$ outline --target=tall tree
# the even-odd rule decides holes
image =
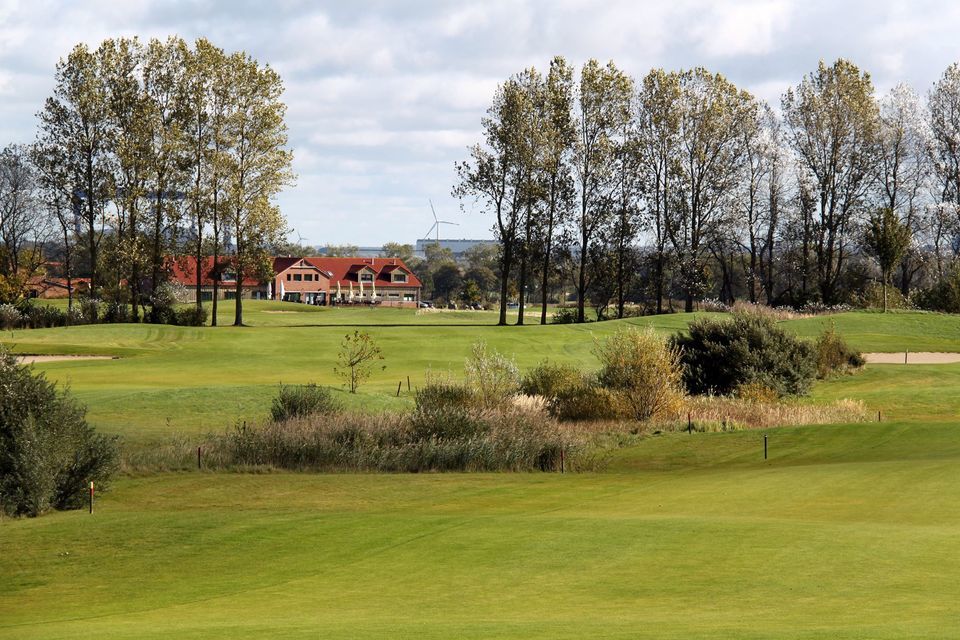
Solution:
[[[871,215],[864,234],[864,247],[869,255],[875,258],[881,271],[883,302],[883,312],[887,312],[888,302],[887,289],[890,282],[890,276],[908,250],[911,240],[910,228],[906,223],[901,221],[892,209],[885,207],[876,211]]]
[[[482,121],[484,141],[469,148],[469,159],[456,164],[458,183],[451,193],[460,200],[473,199],[495,216],[494,232],[499,242],[500,284],[498,325],[503,326],[507,325],[507,309],[510,275],[513,268],[518,238],[519,214],[516,184],[517,166],[515,143],[511,133],[515,130],[513,123],[519,112],[520,93],[512,80],[498,86],[491,105]]]
[[[30,148],[24,145],[9,145],[0,151],[0,259],[0,275],[17,279],[23,275],[31,275],[44,263],[43,244],[49,237],[50,227],[47,217],[40,214],[41,207],[39,178],[30,157]]]
[[[815,245],[819,295],[825,303],[832,304],[838,300],[840,279],[844,272],[858,216],[863,216],[865,199],[870,183],[870,172],[874,162],[878,124],[878,112],[869,75],[847,60],[840,59],[829,66],[821,61],[816,71],[807,75],[797,87],[788,90],[781,101],[790,142],[813,189]]]
[[[126,279],[131,299],[134,323],[139,319],[141,272],[143,257],[141,209],[146,195],[146,181],[149,168],[148,123],[148,111],[140,76],[143,49],[137,39],[105,40],[96,51],[103,78],[105,95],[108,107],[108,145],[113,161],[111,165],[111,200],[115,213],[112,217],[112,232],[103,263],[111,278],[110,284],[116,304],[125,304],[122,282]]]
[[[572,166],[578,190],[579,210],[573,223],[579,254],[579,260],[576,288],[578,293],[577,322],[585,322],[585,304],[589,286],[589,255],[592,250],[605,251],[596,235],[609,222],[615,208],[617,177],[616,165],[617,141],[625,121],[630,118],[630,97],[633,90],[632,80],[611,62],[604,66],[595,60],[590,60],[582,67],[576,100],[575,113],[576,137],[573,147]]]
[[[189,178],[185,169],[189,166],[190,152],[184,145],[183,131],[189,124],[189,90],[187,73],[190,57],[186,43],[181,38],[171,37],[165,43],[152,38],[144,51],[143,72],[143,88],[148,111],[147,144],[150,227],[149,231],[151,286],[155,291],[164,278],[164,258],[168,251],[176,249],[176,230],[179,225],[181,210]]]
[[[89,261],[91,290],[95,291],[101,285],[98,267],[98,250],[103,235],[105,208],[110,196],[109,114],[100,66],[96,55],[83,43],[75,47],[66,58],[59,61],[56,68],[54,93],[45,102],[43,110],[38,114],[40,121],[39,139],[43,147],[57,146],[61,149],[56,155],[66,162],[73,180],[72,203],[83,229]]]
[[[645,77],[639,90],[636,118],[637,122],[638,152],[640,156],[639,170],[641,177],[642,205],[647,228],[651,230],[653,245],[653,283],[657,314],[662,313],[668,255],[668,208],[673,198],[672,179],[678,172],[676,164],[679,160],[680,98],[680,81],[679,74],[654,68]]]
[[[61,272],[66,282],[68,305],[66,322],[69,326],[73,313],[74,292],[73,287],[73,261],[74,255],[76,219],[71,205],[73,198],[74,180],[68,163],[63,156],[64,148],[60,145],[55,144],[44,146],[38,143],[31,147],[32,162],[37,171],[39,192],[38,196],[58,232],[63,248],[62,255],[63,261]]]
[[[919,98],[908,86],[901,84],[895,87],[881,100],[877,151],[875,166],[875,176],[880,206],[892,210],[913,234],[920,232],[923,222],[923,212],[927,203],[926,198],[930,165],[928,151],[931,146],[929,130]],[[900,290],[904,296],[908,295],[914,278],[924,264],[920,253],[909,248],[900,263]]]
[[[556,232],[566,223],[575,203],[575,192],[569,161],[576,133],[572,119],[573,97],[573,69],[564,58],[557,56],[551,62],[546,81],[543,164],[542,178],[543,184],[542,191],[545,201],[539,227],[541,264],[540,280],[541,292],[541,324],[547,324],[548,293]]]
[[[677,164],[672,200],[667,218],[667,232],[681,270],[686,311],[692,311],[694,299],[706,289],[704,256],[708,249],[707,241],[729,213],[731,201],[741,175],[745,156],[744,128],[756,122],[759,105],[750,94],[741,90],[719,74],[712,74],[701,67],[680,74],[680,117],[679,138],[680,158]]]
[[[244,54],[233,54],[230,59],[234,83],[231,94],[232,109],[227,122],[227,130],[231,144],[227,161],[226,184],[226,211],[235,246],[233,258],[236,277],[234,326],[243,326],[242,285],[245,276],[258,275],[266,266],[266,249],[286,234],[285,220],[271,200],[283,187],[293,181],[292,154],[286,149],[287,129],[284,119],[286,107],[281,99],[283,86],[279,76],[270,66],[262,66]]]

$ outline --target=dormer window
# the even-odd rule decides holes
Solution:
[[[373,282],[373,273],[368,271],[363,271],[359,273],[359,280],[362,282]]]
[[[399,283],[407,283],[407,273],[399,271],[395,271],[392,275],[392,282]]]

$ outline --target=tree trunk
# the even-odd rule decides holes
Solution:
[[[512,264],[512,248],[510,242],[506,240],[503,244],[501,259],[500,292],[500,304],[498,326],[507,326],[507,308],[508,286],[509,275]]]
[[[238,266],[236,275],[235,298],[235,318],[233,326],[241,327],[243,324],[242,295],[242,287],[243,277],[239,268],[239,264]]]

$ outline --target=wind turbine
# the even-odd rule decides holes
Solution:
[[[446,224],[449,225],[458,226],[458,223],[439,220],[431,200],[429,200],[431,210],[435,221],[424,237],[429,240],[430,234],[436,230],[436,244],[439,245],[440,225]]]

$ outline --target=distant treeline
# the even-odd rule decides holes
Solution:
[[[243,52],[227,53],[202,38],[191,45],[173,36],[165,41],[124,38],[107,40],[94,50],[80,43],[56,66],[54,91],[39,110],[37,140],[31,145],[9,145],[0,155],[0,206],[4,212],[0,229],[0,302],[9,302],[23,292],[24,282],[52,257],[60,264],[59,274],[70,281],[78,272],[89,277],[90,294],[116,304],[129,305],[135,322],[167,275],[164,255],[188,253],[199,258],[213,256],[214,269],[253,275],[262,269],[269,248],[285,235],[286,224],[272,198],[293,179],[280,76]],[[242,308],[238,294],[236,323],[242,322]],[[44,247],[57,246],[56,256],[44,255]],[[198,306],[200,277],[217,274],[197,274]]]
[[[782,96],[779,112],[720,75],[702,68],[680,71],[652,70],[638,81],[612,63],[587,62],[577,74],[564,58],[556,57],[545,74],[532,67],[514,75],[498,87],[483,122],[483,136],[459,165],[454,194],[491,216],[499,243],[500,323],[506,323],[507,302],[519,298],[519,322],[523,322],[524,298],[537,297],[544,305],[568,282],[579,304],[574,319],[583,322],[588,303],[600,314],[623,316],[627,302],[643,302],[656,313],[680,299],[687,311],[708,296],[729,303],[738,298],[780,306],[827,305],[887,301],[887,283],[914,305],[960,311],[960,277],[957,270],[960,225],[960,66],[952,64],[923,98],[903,84],[878,98],[869,75],[847,60],[821,64]]]

